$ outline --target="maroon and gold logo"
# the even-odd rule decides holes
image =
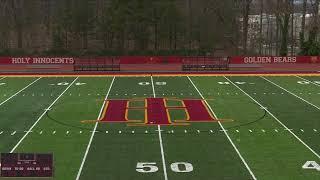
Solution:
[[[186,99],[182,100],[178,99],[158,98],[145,98],[147,99],[115,100],[107,100],[101,118],[97,121],[81,121],[84,122],[115,123],[127,123],[128,126],[141,126],[164,125],[189,125],[190,123],[203,122],[219,122],[220,120],[216,119],[205,104],[204,100],[200,99]],[[178,114],[183,114],[181,119],[173,118],[175,113]]]
[[[312,56],[311,59],[311,63],[318,63],[320,59],[319,60],[317,56]]]

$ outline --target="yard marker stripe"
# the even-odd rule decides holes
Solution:
[[[98,122],[96,122],[90,138],[89,142],[87,146],[86,151],[82,160],[82,162],[79,169],[76,179],[77,180],[79,180],[81,175],[82,171],[83,168],[88,154],[94,137],[94,135],[96,131],[98,124]],[[106,95],[103,103],[100,110],[97,120],[99,120],[101,117],[103,111],[106,104],[106,100],[107,100],[112,87],[116,77],[114,75],[113,78],[108,90],[107,94]]]
[[[6,78],[7,77],[4,77],[0,78],[0,80],[2,80]]]
[[[158,132],[159,140],[160,148],[161,152],[162,160],[164,175],[165,180],[168,180],[166,165],[165,157],[164,152],[163,144],[162,139],[161,127],[162,126],[158,125]],[[155,88],[154,86],[153,77],[151,74],[151,81],[153,93],[154,98],[156,98]]]
[[[262,78],[272,84],[283,90],[299,99],[312,106],[319,110],[320,110],[320,107],[319,107],[308,101],[299,96],[292,92],[286,89],[270,80],[264,77],[260,76]]]
[[[235,150],[245,166],[254,180],[258,180],[257,179],[255,176],[253,172],[245,160],[236,146],[233,142],[229,135],[223,126],[220,121],[218,122],[220,126],[225,134],[227,138]],[[193,86],[196,90],[207,105],[210,110],[213,114],[216,119],[217,117],[215,113],[212,109],[210,105],[205,99],[202,94],[196,86],[189,76],[187,76],[189,80]]]
[[[29,84],[25,87],[20,90],[10,97],[4,101],[0,103],[0,107],[1,106],[11,99],[16,96],[21,92],[28,88],[28,87],[32,85],[36,82],[42,78],[42,77],[39,78]]]
[[[274,115],[266,108],[265,109],[265,111],[269,114],[280,124],[286,129],[288,129],[289,132],[299,141],[306,147],[315,155],[320,159],[320,155],[318,154],[310,147],[303,141],[291,130],[284,124]],[[263,106],[261,105],[263,104],[261,104],[251,96],[243,90],[237,85],[234,83],[228,78],[224,76],[228,81],[236,87],[242,92],[255,102],[255,103],[261,107],[265,107]]]
[[[42,115],[38,118],[36,122],[30,127],[28,131],[20,140],[14,147],[10,152],[11,153],[13,153],[18,146],[19,146],[29,133],[29,132],[33,131],[32,130],[42,118],[47,112],[60,98],[74,83],[79,77],[78,77],[76,78],[75,78],[71,84],[56,98],[48,108],[46,108]]]
[[[308,82],[320,87],[320,84],[315,83],[307,79],[303,78],[299,76],[295,76],[297,77]]]

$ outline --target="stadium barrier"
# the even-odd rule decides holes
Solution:
[[[235,56],[237,57],[232,57],[230,60],[230,67],[229,65],[230,70],[237,71],[302,71],[320,71],[320,56],[293,56],[289,57],[273,56],[247,56],[239,57]]]
[[[74,63],[75,61],[73,57],[0,57],[0,72],[73,72],[74,68]]]
[[[60,73],[68,72],[70,73],[84,71],[107,71],[142,72],[147,72],[157,71],[170,72],[174,71],[178,72],[185,71],[264,71],[320,71],[320,56],[305,56],[283,57],[267,57],[263,56],[249,57],[222,57],[200,56],[188,57],[190,56],[121,56],[119,57],[83,57],[79,58],[69,57],[0,57],[0,72],[62,72]]]

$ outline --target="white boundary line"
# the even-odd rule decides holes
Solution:
[[[165,180],[168,180],[167,171],[165,158],[163,144],[162,140],[161,127],[160,125],[156,126],[158,127],[158,131],[159,141],[161,153],[162,159],[163,168],[164,176]],[[155,99],[156,98],[155,89],[152,75],[150,76],[151,78],[151,82],[153,91],[153,95]]]
[[[303,78],[299,76],[295,76],[301,79],[309,82],[315,85],[320,87],[320,84],[315,83],[307,79]]]
[[[261,78],[274,85],[275,86],[276,86],[281,89],[292,95],[306,103],[314,107],[319,110],[320,110],[320,108],[312,103],[306,100],[292,92],[284,88],[276,83],[275,83],[272,81],[264,77],[260,76]]]
[[[14,147],[10,152],[11,153],[13,153],[15,150],[22,142],[26,137],[32,130],[42,118],[49,110],[60,98],[74,83],[79,77],[75,78],[71,84],[56,98],[48,108],[46,108],[42,115],[38,118],[36,122],[32,125],[26,133]]]
[[[303,141],[294,133],[293,132],[293,131],[284,124],[274,115],[266,108],[251,96],[243,90],[241,88],[228,78],[224,76],[228,81],[236,87],[242,92],[246,95],[258,105],[265,110],[280,124],[289,132],[299,141],[306,147],[316,156],[320,159],[320,155],[318,154]]]
[[[77,175],[76,180],[79,180],[81,175],[82,171],[83,168],[88,154],[94,137],[98,124],[98,122],[96,122],[93,130],[88,144],[84,155]],[[112,87],[116,77],[114,76],[110,85],[108,91],[106,95],[103,103],[100,110],[97,120],[101,118],[102,113],[106,104],[106,100],[107,100]]]
[[[23,91],[36,82],[42,78],[42,77],[39,78],[29,84],[25,87],[20,90],[10,97],[4,101],[0,103],[0,107],[1,106],[11,99],[17,95],[21,92]]]
[[[235,150],[245,166],[254,180],[258,180],[257,179],[249,166],[245,160],[236,146],[233,142],[225,129],[221,123],[222,122],[218,122],[221,128],[225,134],[227,138]],[[210,110],[213,114],[216,119],[218,119],[215,113],[212,109],[209,103],[207,102],[202,94],[196,86],[189,76],[187,76],[189,80],[193,86],[199,94],[206,104]]]
[[[4,77],[0,78],[0,80],[2,80],[6,78],[7,77]]]

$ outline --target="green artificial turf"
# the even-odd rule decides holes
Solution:
[[[74,179],[79,175],[80,179],[135,180],[212,180],[231,179],[244,180],[256,178],[266,180],[315,180],[320,178],[319,170],[311,169],[306,170],[302,168],[306,161],[315,161],[320,164],[318,154],[320,154],[319,142],[320,124],[320,77],[258,77],[154,77],[146,76],[142,77],[81,77],[77,79],[70,77],[46,77],[34,82],[37,78],[5,78],[0,80],[0,148],[0,152],[11,152],[15,146],[14,152],[54,153],[55,174],[53,179],[63,180]],[[134,123],[98,123],[94,133],[95,123],[103,107],[105,96],[109,99],[141,100],[129,102],[129,107],[145,107],[144,98],[168,98],[167,106],[183,106],[181,102],[176,100],[204,98],[220,123],[213,122],[190,123],[184,126],[156,126],[134,125]],[[138,163],[150,163],[158,169],[152,173],[141,173],[136,170]],[[172,110],[168,111],[172,120],[186,119],[185,110]],[[144,119],[144,110],[129,110],[128,119]],[[192,171],[186,173],[186,164],[193,166]],[[89,140],[93,134],[92,142]],[[145,171],[151,170],[144,167]],[[31,131],[27,132],[33,126]]]

